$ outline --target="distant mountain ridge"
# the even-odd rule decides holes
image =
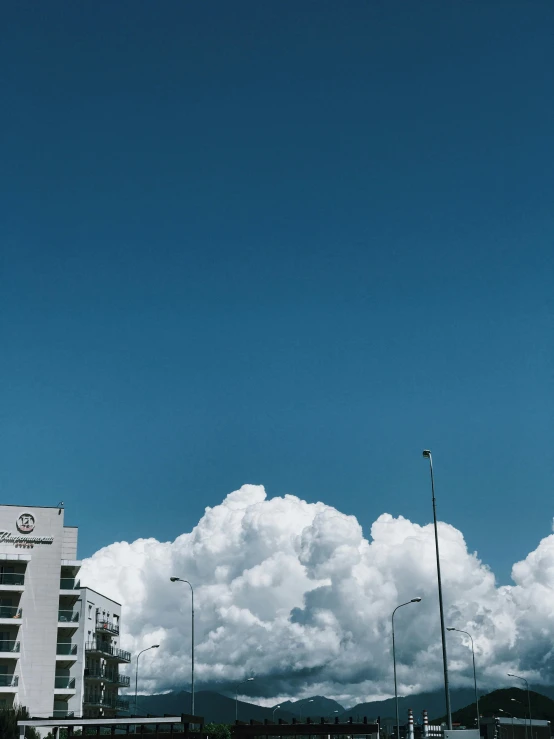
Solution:
[[[494,691],[479,698],[479,714],[486,717],[497,716],[510,717],[513,713],[515,718],[523,718],[527,713],[527,691],[519,688],[508,688]],[[531,715],[533,719],[539,719],[554,722],[554,699],[536,691],[530,690]],[[474,700],[471,704],[453,712],[452,716],[453,722],[472,728],[476,717],[476,705]]]
[[[204,717],[206,722],[221,723],[234,723],[237,707],[239,720],[246,721],[252,720],[260,721],[280,718],[290,722],[294,718],[310,718],[318,720],[322,717],[332,720],[337,717],[346,721],[351,715],[355,720],[365,716],[369,719],[381,718],[382,722],[395,716],[395,698],[378,701],[359,703],[348,709],[339,703],[323,696],[316,696],[295,701],[287,700],[270,708],[239,700],[237,705],[234,698],[212,691],[200,691],[195,694],[195,713]],[[138,713],[156,715],[190,713],[190,693],[185,691],[174,691],[169,693],[138,697]],[[420,721],[423,710],[427,710],[430,718],[435,719],[444,716],[444,692],[441,690],[398,698],[401,722],[406,721],[408,708],[413,711],[416,722]],[[462,709],[465,713],[460,713],[460,719],[475,714],[474,693],[472,689],[451,690],[452,710],[454,714]],[[554,698],[554,687],[538,685],[532,694],[545,717],[550,709],[548,699]],[[483,695],[480,699],[480,712],[489,706],[488,696],[493,696],[492,702],[523,693],[519,688],[509,688]],[[495,708],[504,708],[503,702]]]
[[[286,701],[279,704],[282,710],[290,713],[297,717],[342,715],[346,709],[336,701],[322,696],[314,696],[310,698],[302,699],[295,701]]]

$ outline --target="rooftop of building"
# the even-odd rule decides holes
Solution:
[[[110,598],[102,593],[91,588],[86,586],[81,586],[80,590],[86,590],[90,591],[111,602],[121,607],[121,603],[118,602]]]
[[[0,505],[0,508],[5,507],[29,508],[49,509],[56,510],[56,509],[65,510],[64,506],[57,505],[49,506],[36,505],[14,504],[9,504],[5,503]]]

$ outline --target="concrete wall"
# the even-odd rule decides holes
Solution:
[[[64,527],[63,533],[62,554],[62,560],[77,560],[77,551],[78,527]]]
[[[15,671],[19,676],[19,686],[16,701],[26,706],[32,716],[52,716],[56,657],[57,629],[62,551],[65,536],[63,509],[15,506],[0,506],[0,531],[20,539],[15,542],[0,535],[0,554],[11,556],[19,553],[29,555],[30,559],[25,569],[25,584],[20,599],[22,617],[20,627],[10,627],[10,631],[18,631],[17,637],[20,642],[20,655]],[[21,515],[27,513],[34,517],[34,525],[31,531],[19,531],[17,525]],[[30,543],[36,537],[52,537],[51,543]],[[6,586],[0,586],[3,596],[7,595]]]

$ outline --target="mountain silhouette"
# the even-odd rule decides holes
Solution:
[[[362,720],[364,716],[369,720],[375,720],[380,717],[382,723],[389,723],[395,720],[395,698],[356,704],[350,708],[344,708],[340,703],[322,696],[315,696],[295,701],[288,700],[270,707],[266,707],[239,700],[237,705],[234,698],[212,691],[200,691],[195,694],[195,713],[204,717],[207,723],[234,723],[236,707],[240,721],[283,719],[287,721],[310,718],[317,721],[322,717],[332,721],[336,716],[341,720]],[[142,715],[179,715],[190,712],[190,693],[185,691],[172,691],[167,693],[147,696],[139,696],[137,714]],[[445,713],[444,691],[440,690],[399,698],[399,712],[401,724],[407,722],[408,709],[413,710],[415,723],[421,723],[423,709],[427,711],[431,721],[439,720]],[[508,703],[513,696],[526,703],[526,692],[518,688],[508,688],[479,696],[481,715],[492,715],[499,707],[517,714],[512,701],[510,709]],[[451,690],[451,702],[454,720],[464,723],[471,722],[475,713],[474,690],[469,688]],[[531,708],[534,718],[554,719],[554,686],[533,686],[531,697]],[[537,713],[532,711],[535,704]]]

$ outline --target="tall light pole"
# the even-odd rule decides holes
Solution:
[[[528,701],[529,723],[530,735],[532,739],[533,735],[532,726],[531,714],[530,701],[530,697],[529,686],[528,682],[524,677],[518,676],[514,674],[508,673],[508,676],[518,679],[522,680],[526,685]]]
[[[275,719],[275,712],[282,706],[278,705],[273,709],[272,716],[272,721],[276,720]]]
[[[396,658],[395,651],[394,617],[397,610],[402,607],[413,603],[417,603],[421,601],[421,597],[416,597],[407,602],[401,604],[393,610],[391,619],[392,623],[392,641],[393,661],[394,683],[396,713],[396,729],[397,739],[400,739],[399,718],[399,710],[397,686]]]
[[[528,734],[527,727],[527,717],[524,709],[523,713],[524,714],[525,728],[525,735],[526,739],[527,739]],[[523,706],[525,710],[525,704],[520,701],[514,698],[511,698],[510,700],[519,704]]]
[[[247,682],[255,680],[254,679],[254,677],[251,677],[237,683],[236,688],[236,702],[235,709],[236,707],[235,716],[235,720],[238,721],[238,690],[239,686]]]
[[[505,713],[511,717],[512,723],[512,739],[514,739],[514,716],[510,713],[504,710],[504,709],[498,708],[499,712]]]
[[[445,694],[445,698],[448,730],[452,730],[452,722],[449,684],[445,627],[444,620],[444,616],[440,562],[438,533],[436,511],[436,505],[433,468],[431,450],[423,450],[423,457],[429,459],[431,481],[433,513],[435,539],[437,570],[440,619],[442,643],[443,663]]]
[[[191,599],[192,608],[191,612],[192,616],[191,623],[191,715],[195,716],[195,705],[194,682],[194,590],[192,584],[187,580],[176,577],[170,577],[170,582],[180,582],[188,584],[191,590]]]
[[[302,719],[302,704],[299,708],[299,718]],[[315,702],[314,701],[314,699],[310,699],[306,702],[309,703]]]
[[[150,649],[159,648],[160,644],[156,644],[149,647],[139,652],[136,659],[136,664],[135,687],[135,715],[138,715],[137,707],[138,693],[138,673],[139,659],[140,655],[146,651],[149,651]]]
[[[477,687],[476,674],[475,660],[474,643],[473,639],[470,633],[453,627],[449,627],[446,631],[455,631],[459,633],[467,635],[470,638],[472,651],[473,667],[474,684],[476,705],[477,717],[477,728],[480,729],[480,720],[479,707]]]

